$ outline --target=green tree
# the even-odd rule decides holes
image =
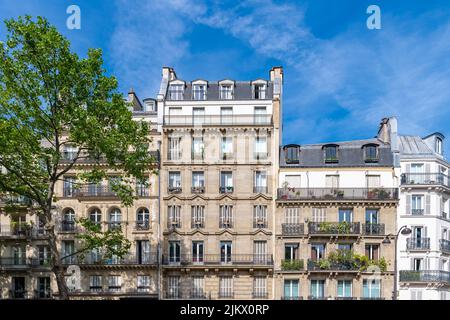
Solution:
[[[130,206],[135,198],[131,184],[137,179],[143,179],[155,160],[148,151],[150,142],[148,125],[144,122],[133,121],[132,114],[122,96],[117,90],[117,81],[114,77],[105,75],[101,50],[90,49],[84,59],[71,51],[69,41],[64,37],[43,17],[35,19],[28,16],[5,21],[7,32],[6,41],[0,43],[0,194],[27,197],[33,204],[33,211],[42,217],[48,236],[48,243],[51,255],[50,265],[55,275],[60,299],[69,299],[68,288],[65,281],[65,268],[58,251],[54,217],[58,199],[55,195],[55,185],[64,179],[64,174],[75,168],[80,161],[91,161],[90,169],[77,175],[77,184],[97,183],[106,178],[106,170],[113,170],[122,176],[112,186],[125,206]],[[124,256],[130,245],[120,232],[103,232],[94,225],[82,220],[77,222],[86,230],[80,236],[83,246],[74,254],[80,254],[94,248],[101,248],[109,255]],[[70,157],[64,157],[64,150],[69,145],[74,151]]]

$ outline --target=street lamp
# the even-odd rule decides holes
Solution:
[[[395,252],[394,253],[394,285],[393,296],[393,300],[397,300],[397,272],[398,274],[397,267],[397,243],[400,232],[403,235],[407,235],[411,234],[412,230],[405,225],[400,228],[395,236],[394,241]],[[390,234],[386,236],[386,238],[381,242],[384,244],[390,244],[391,242],[389,238],[395,235],[391,234]]]

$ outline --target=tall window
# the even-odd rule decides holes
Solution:
[[[192,255],[193,259],[192,262],[197,263],[203,263],[204,261],[204,242],[202,241],[193,241],[192,244]]]
[[[325,178],[325,182],[326,188],[330,188],[335,189],[339,188],[339,175],[326,175]]]
[[[363,281],[363,298],[374,299],[380,298],[381,297],[380,284],[380,280],[372,280],[366,279],[364,280]]]
[[[253,91],[253,98],[256,99],[265,99],[266,97],[266,88],[265,84],[254,84]]]
[[[314,261],[319,261],[319,260],[324,258],[325,256],[325,244],[321,243],[317,243],[315,244],[311,244],[311,260]]]
[[[75,213],[73,209],[69,208],[70,209],[66,209],[63,216],[62,227],[62,231],[74,231],[75,229]]]
[[[350,223],[353,222],[353,210],[351,209],[339,209],[338,216],[338,222],[346,222]]]
[[[232,193],[234,189],[233,185],[233,181],[232,172],[230,171],[222,171],[220,174],[220,192],[223,193]]]
[[[136,262],[139,264],[149,264],[151,261],[151,256],[150,241],[146,240],[137,240],[136,243]]]
[[[169,94],[170,100],[183,100],[184,90],[184,85],[182,84],[171,84],[169,87]]]
[[[379,245],[377,244],[369,244],[365,245],[365,252],[366,258],[367,256],[369,260],[378,260],[379,258]]]
[[[220,99],[223,100],[228,100],[233,98],[233,87],[231,84],[227,84],[227,85],[224,84],[220,86]]]
[[[168,207],[168,226],[169,228],[173,227],[180,228],[181,226],[181,206],[177,205],[171,205],[169,206]]]
[[[326,208],[312,208],[312,218],[313,222],[319,223],[320,222],[325,222],[326,220]]]
[[[219,297],[222,298],[232,298],[233,296],[233,278],[230,276],[221,276],[219,279]]]
[[[50,258],[49,251],[49,247],[44,245],[39,245],[38,248],[38,257],[39,265],[47,265],[49,262],[49,256]]]
[[[267,296],[267,281],[266,277],[262,276],[255,276],[254,279],[254,285],[253,294],[254,298],[266,298]]]
[[[325,146],[324,148],[324,152],[325,162],[328,163],[337,163],[338,161],[338,146],[334,146]]]
[[[379,188],[381,184],[380,179],[381,179],[380,175],[368,175],[367,174],[366,179],[367,188],[371,189],[374,188]]]
[[[91,209],[89,216],[90,221],[96,224],[101,224],[102,219],[102,215],[100,209],[97,208]]]
[[[78,152],[78,148],[75,146],[71,145],[67,145],[64,147],[63,158],[66,160],[74,160],[76,157]]]
[[[284,259],[287,260],[291,261],[297,259],[298,259],[298,257],[299,251],[298,253],[299,248],[299,244],[297,243],[289,243],[285,244],[285,250]]]
[[[233,108],[231,107],[221,107],[221,112],[220,116],[221,124],[225,125],[229,125],[233,124]]]
[[[232,228],[233,226],[233,206],[231,205],[221,205],[219,208],[219,228]]]
[[[168,298],[179,298],[181,297],[180,286],[180,276],[169,276],[167,280],[168,284],[168,290],[167,294]]]
[[[122,217],[120,209],[116,208],[114,208],[110,211],[109,216],[109,222],[110,222],[109,226],[110,230],[113,230],[120,229],[121,225]]]
[[[203,108],[195,108],[194,106],[193,111],[193,125],[201,125],[204,123],[205,119],[205,109]]]
[[[137,210],[136,217],[136,228],[140,230],[148,230],[150,227],[150,217],[149,210],[146,208],[141,208]]]
[[[195,100],[206,100],[206,95],[207,89],[206,84],[197,84],[192,86],[192,99]]]
[[[121,177],[119,176],[109,176],[108,179],[108,191],[111,193],[115,193],[114,188],[119,185],[120,185],[121,181]]]
[[[254,208],[254,219],[253,227],[256,228],[267,228],[267,206],[265,205],[255,205]]]
[[[191,220],[192,222],[191,227],[194,228],[204,228],[205,224],[205,220],[204,211],[205,207],[204,206],[194,205],[196,206],[191,206]]]
[[[121,276],[117,275],[112,275],[108,277],[108,290],[111,292],[120,292],[121,290]]]
[[[311,299],[324,299],[325,297],[325,280],[311,280],[310,283],[310,293]]]
[[[145,177],[142,179],[138,179],[136,182],[136,193],[138,197],[148,197],[150,194],[149,185],[150,187],[149,178],[150,177]]]
[[[338,280],[337,292],[337,296],[341,298],[348,298],[352,297],[352,281],[350,280]]]
[[[257,136],[255,139],[255,151],[254,158],[257,159],[266,159],[268,155],[267,152],[267,137],[261,136]]]
[[[71,255],[75,253],[75,248],[74,241],[72,240],[63,240],[62,243],[62,259],[63,263],[70,264],[74,263],[75,261],[75,255]]]
[[[72,197],[75,190],[76,182],[76,177],[72,176],[64,176],[63,191],[65,197]]]
[[[150,292],[150,276],[148,275],[138,275],[137,278],[137,284],[136,282],[137,288],[137,292],[140,293]]]
[[[191,298],[203,298],[205,297],[204,290],[204,277],[202,276],[194,276],[193,275],[192,280]]]
[[[102,283],[102,276],[100,275],[93,275],[89,277],[89,283],[90,291],[93,292],[100,292],[103,290]]]
[[[221,240],[220,245],[221,263],[224,264],[231,263],[232,261],[232,242],[230,241],[222,241]]]
[[[182,191],[181,182],[181,173],[178,171],[173,171],[169,172],[169,183],[168,192],[171,193],[178,193]]]
[[[203,137],[193,137],[192,140],[192,160],[203,160],[204,158],[204,146]]]
[[[287,187],[294,188],[300,188],[301,186],[301,175],[286,175],[285,178],[285,184]]]
[[[411,214],[414,215],[423,215],[424,213],[423,199],[423,195],[412,195],[411,200]]]
[[[181,159],[182,155],[181,150],[181,137],[169,137],[168,140],[168,160],[177,160]]]
[[[257,240],[259,241],[254,241],[254,263],[257,264],[266,264],[270,261],[268,261],[267,250],[267,241],[261,241]]]
[[[222,137],[221,144],[221,157],[223,160],[230,159],[233,157],[233,141],[232,137]]]
[[[192,193],[203,193],[205,192],[204,187],[205,189],[205,185],[204,172],[202,171],[196,171],[192,172]]]
[[[268,123],[267,119],[268,120],[266,107],[255,107],[254,110],[254,121],[256,125],[262,124],[266,124]]]
[[[169,263],[172,264],[179,264],[181,259],[181,250],[180,241],[169,241]]]
[[[300,222],[300,208],[293,207],[295,208],[286,208],[285,211],[285,223],[288,224],[299,224]]]
[[[437,137],[436,140],[436,153],[441,154],[442,154],[442,139]]]
[[[291,280],[284,280],[284,299],[289,300],[295,300],[299,298],[299,280],[289,279]]]
[[[266,171],[255,171],[254,180],[255,178],[254,185],[254,193],[267,193],[267,175]]]
[[[382,226],[379,223],[379,210],[377,209],[366,209],[365,216],[365,233],[368,234],[383,234]]]

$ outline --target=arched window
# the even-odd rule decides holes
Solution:
[[[109,226],[110,230],[119,229],[120,229],[122,217],[121,212],[119,208],[114,208],[110,211],[109,216]]]
[[[69,209],[64,210],[62,225],[62,231],[74,231],[75,227],[75,213],[73,209],[71,208],[67,208]]]
[[[141,230],[145,230],[149,229],[150,225],[149,220],[150,220],[150,216],[149,211],[147,208],[141,208],[137,210],[136,217],[136,229]]]
[[[102,220],[102,215],[100,209],[96,208],[94,208],[90,210],[89,217],[90,221],[96,224],[100,224]]]

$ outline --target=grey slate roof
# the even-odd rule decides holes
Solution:
[[[400,154],[405,155],[409,154],[410,155],[424,155],[435,156],[435,154],[433,150],[423,141],[423,139],[418,136],[404,136],[400,135],[399,138],[399,146]]]
[[[233,100],[254,100],[252,97],[252,86],[251,81],[235,81],[233,96]],[[208,81],[206,101],[220,100],[219,91],[219,85],[218,81]],[[190,82],[186,82],[186,86],[184,92],[184,100],[192,100],[192,85]],[[273,82],[267,80],[266,93],[266,99],[272,99],[273,95]],[[167,90],[166,95],[166,99],[169,99],[169,90]]]
[[[294,167],[337,167],[335,168],[344,167],[390,167],[394,165],[393,160],[393,156],[390,145],[383,142],[375,137],[371,139],[337,142],[316,144],[300,145],[299,163],[286,163],[286,155],[282,146],[280,152],[280,166],[285,168]],[[324,151],[323,147],[330,144],[334,144],[339,146],[338,157],[339,159],[338,163],[325,163]],[[364,158],[364,153],[363,146],[369,144],[374,144],[378,145],[379,158],[378,162],[366,162]]]

